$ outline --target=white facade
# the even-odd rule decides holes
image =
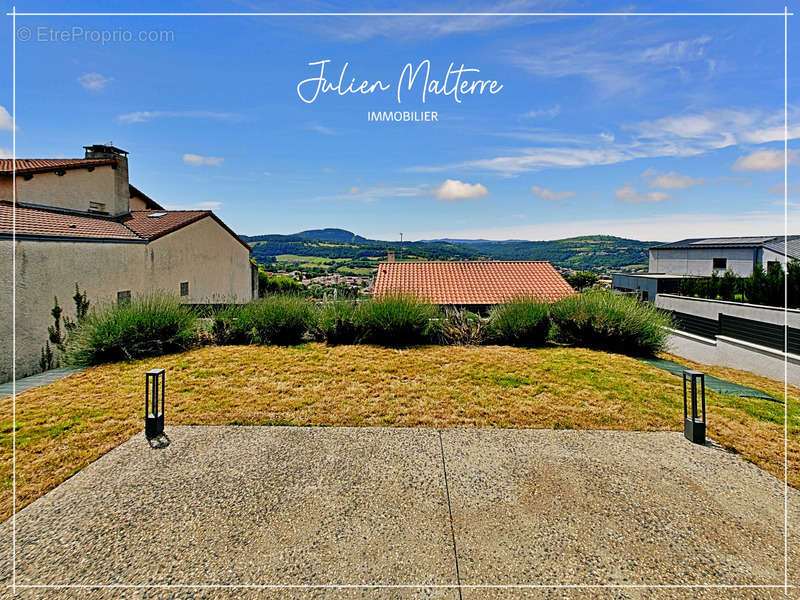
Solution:
[[[767,247],[776,238],[760,238],[760,243],[753,243],[752,238],[741,243],[715,243],[715,239],[698,241],[690,240],[650,248],[648,273],[659,274],[695,276],[710,276],[714,273],[722,275],[729,270],[738,276],[748,277],[752,274],[754,266],[760,263],[766,270],[770,262],[779,262],[785,266],[786,256]],[[720,241],[727,242],[731,238],[724,238]]]
[[[731,270],[737,275],[744,277],[750,276],[759,255],[758,248],[694,248],[690,249],[672,248],[655,248],[649,250],[649,272],[682,275],[709,276],[715,271],[721,275],[727,270]],[[714,269],[714,259],[724,259],[726,267]]]

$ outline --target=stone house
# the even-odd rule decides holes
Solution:
[[[250,261],[251,248],[209,210],[179,211],[164,210],[160,205],[128,182],[128,153],[109,145],[87,146],[84,159],[17,159],[15,176],[10,159],[0,159],[0,260],[4,266],[0,296],[0,382],[12,377],[12,300],[16,291],[16,377],[22,377],[39,371],[39,361],[52,319],[50,313],[56,296],[66,316],[74,318],[73,294],[77,283],[93,305],[126,300],[139,293],[162,291],[179,297],[183,302],[194,304],[250,301],[257,293],[257,278]],[[16,259],[16,289],[12,289],[12,252]]]

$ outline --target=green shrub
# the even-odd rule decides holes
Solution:
[[[566,277],[566,281],[576,290],[581,290],[588,287],[592,287],[599,279],[599,275],[590,271],[579,271]]]
[[[359,304],[355,313],[355,324],[359,331],[359,341],[374,344],[397,347],[421,344],[430,341],[435,329],[431,322],[441,314],[438,307],[414,296],[399,294],[392,294],[373,299]]]
[[[301,294],[305,291],[305,287],[290,277],[282,276],[271,276],[263,270],[259,269],[258,274],[258,279],[259,297],[263,297],[272,294],[279,294],[296,293]]]
[[[272,295],[252,303],[241,305],[231,305],[214,314],[212,327],[215,340],[218,344],[267,344],[288,345],[300,343],[312,323],[312,311],[309,301],[301,297],[290,295]]]
[[[664,328],[672,325],[671,317],[651,304],[632,297],[617,295],[605,290],[591,290],[578,295],[567,297],[551,305],[550,314],[554,327],[554,337],[556,341],[572,345],[636,355],[651,355],[663,349],[668,333]]]
[[[444,345],[479,345],[485,340],[487,325],[480,316],[472,312],[464,310],[447,309],[435,328],[438,342]]]
[[[719,283],[719,295],[722,300],[729,301],[734,301],[739,285],[739,279],[731,270],[727,270],[724,274]]]
[[[88,365],[155,356],[187,350],[197,343],[196,317],[191,308],[181,304],[176,297],[160,294],[136,296],[130,303],[116,303],[94,308],[77,324],[65,344],[66,361],[72,364]]]
[[[357,304],[352,301],[323,303],[316,308],[314,317],[313,330],[314,336],[317,340],[324,341],[331,345],[344,344],[354,344],[359,340],[360,330],[356,323],[355,319]]]
[[[496,343],[518,346],[531,347],[544,345],[547,340],[550,327],[547,304],[534,298],[522,297],[507,303],[494,306],[490,311],[488,331],[490,340]]]

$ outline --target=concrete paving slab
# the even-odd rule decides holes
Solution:
[[[17,582],[23,584],[416,584],[456,584],[454,555],[438,433],[434,430],[340,428],[240,427],[168,427],[169,447],[152,450],[140,433],[17,514]],[[248,590],[124,591],[130,597],[255,597]],[[269,591],[269,597],[360,597],[364,590]],[[458,590],[435,590],[424,596],[421,590],[380,590],[368,596],[451,598]],[[0,535],[8,540],[10,521],[5,522]],[[63,597],[74,597],[74,592],[62,590]]]
[[[18,598],[142,599],[203,598],[215,599],[398,598],[657,599],[784,598],[782,589],[503,588],[471,586],[595,584],[692,584],[749,585],[780,584],[783,580],[783,484],[770,475],[716,446],[693,446],[678,433],[597,432],[529,430],[243,427],[169,427],[170,446],[152,450],[140,433],[17,514],[17,582],[21,584],[121,584],[155,585],[230,584],[359,584],[420,585],[416,588],[198,589],[18,589]],[[789,501],[790,532],[800,527],[800,494],[792,488]],[[0,554],[0,584],[9,583],[10,555]],[[791,541],[790,568],[795,586],[798,545]],[[11,520],[0,525],[0,538],[10,540]]]
[[[680,433],[658,432],[647,433],[526,430],[471,430],[443,430],[443,438],[461,583],[465,585],[680,584],[763,585],[783,584],[783,539],[784,507],[782,482],[735,455],[712,445],[700,446],[689,443]],[[727,589],[655,590],[623,589],[474,589],[463,588],[463,598],[784,598],[782,590]],[[800,494],[791,488],[789,521],[793,532],[800,526]],[[798,545],[791,544],[790,565],[798,565]]]

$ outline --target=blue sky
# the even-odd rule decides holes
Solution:
[[[585,234],[610,234],[664,242],[690,236],[783,233],[783,17],[344,17],[281,18],[247,17],[19,17],[17,24],[17,156],[22,157],[81,156],[83,145],[110,141],[130,152],[131,182],[170,208],[212,208],[240,234],[287,233],[315,227],[339,227],[380,239],[452,237],[548,239]],[[511,1],[459,4],[374,2],[369,4],[237,2],[191,3],[80,3],[16,2],[17,11],[377,11],[720,11],[783,11],[783,2],[600,3]],[[406,63],[416,66],[430,60],[431,79],[442,80],[450,64],[481,70],[463,77],[500,82],[500,92],[466,95],[456,102],[451,94],[421,96],[423,75],[396,101],[398,81]],[[320,73],[308,63],[327,59],[326,76],[335,84],[347,62],[347,81],[381,81],[391,89],[370,94],[320,94],[312,104],[299,99],[297,83]],[[790,16],[790,138],[800,137],[800,113],[792,98],[800,59],[794,26]],[[0,90],[0,154],[11,153],[11,83],[9,71]],[[437,111],[437,122],[378,123],[367,121],[368,111]],[[0,37],[4,48],[11,46],[10,18]],[[799,233],[793,207],[790,203],[790,233]],[[790,166],[790,198],[799,196]],[[27,26],[31,39],[22,39],[18,28]],[[137,41],[142,31],[155,41]]]

